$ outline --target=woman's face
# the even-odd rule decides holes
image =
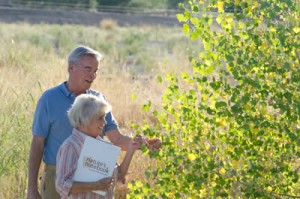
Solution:
[[[95,138],[102,134],[103,129],[106,123],[105,116],[106,115],[101,115],[103,116],[95,116],[91,121],[86,127],[85,129],[85,133],[86,133],[91,136]]]

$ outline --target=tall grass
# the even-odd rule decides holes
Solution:
[[[160,103],[160,97],[164,89],[164,84],[156,84],[156,74],[163,74],[171,70],[179,73],[183,70],[188,70],[187,55],[193,53],[195,49],[202,48],[187,41],[179,28],[152,27],[148,26],[142,27],[126,27],[110,26],[106,29],[102,27],[87,27],[75,25],[67,25],[63,26],[42,24],[34,25],[24,24],[0,24],[0,96],[1,100],[0,107],[0,198],[25,198],[27,182],[27,165],[31,136],[31,125],[36,103],[41,94],[44,90],[60,83],[67,79],[67,65],[66,60],[69,51],[80,44],[88,45],[98,50],[104,54],[104,59],[93,88],[102,92],[109,100],[113,108],[113,112],[119,123],[121,129],[124,134],[134,134],[130,127],[130,122],[141,123],[145,120],[151,121],[151,116],[143,112],[140,106],[151,98],[154,107]],[[143,179],[143,174],[151,160],[139,151],[133,160],[128,179]],[[126,186],[119,186],[117,190],[116,198],[125,198],[126,192]]]

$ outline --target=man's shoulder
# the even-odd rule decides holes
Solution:
[[[102,95],[102,93],[98,91],[91,89],[90,90],[89,88],[88,93],[93,95],[98,96]]]
[[[59,92],[61,92],[62,86],[64,85],[60,84],[59,85],[49,88],[44,91],[42,95],[51,95],[55,94],[55,95]]]
[[[102,98],[107,101],[106,97],[100,92],[92,89],[89,89],[88,93],[96,96],[100,98]]]
[[[42,100],[44,100],[48,101],[52,99],[55,100],[60,96],[60,93],[62,93],[62,84],[55,86],[51,88],[49,88],[43,92],[40,98],[40,100],[44,101]]]

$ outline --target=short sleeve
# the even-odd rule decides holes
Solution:
[[[105,133],[111,130],[115,130],[118,129],[118,125],[117,122],[114,117],[112,113],[113,112],[108,112],[110,113],[107,113],[105,118],[106,122],[106,126],[105,124],[102,135],[104,136],[107,134]],[[96,92],[92,90],[90,90],[91,93],[95,95],[109,103],[107,98],[101,93]]]
[[[106,120],[106,124],[103,130],[103,134],[105,135],[107,131],[114,130],[118,129],[118,125],[114,117],[113,116],[112,112],[108,112],[110,113],[107,113],[105,118]]]
[[[37,104],[36,109],[34,115],[32,129],[32,134],[35,136],[47,137],[50,128],[49,113],[47,103],[47,99],[45,95],[46,94],[42,95]]]

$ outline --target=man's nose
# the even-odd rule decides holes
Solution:
[[[89,75],[91,76],[89,77],[96,78],[97,74],[97,72],[93,72]]]

